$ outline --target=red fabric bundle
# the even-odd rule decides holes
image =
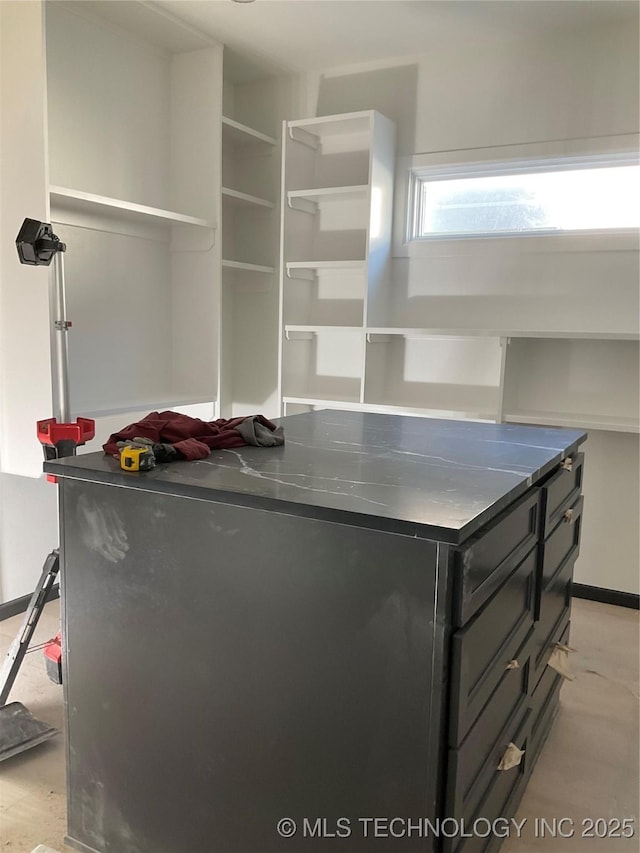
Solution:
[[[185,460],[201,459],[207,457],[213,448],[232,448],[246,446],[248,443],[236,427],[244,423],[247,418],[220,419],[208,422],[171,411],[163,412],[151,412],[138,422],[127,426],[112,435],[103,446],[104,451],[110,455],[119,456],[118,442],[132,441],[136,438],[146,438],[156,443],[172,444]],[[276,425],[261,415],[250,416],[256,423],[275,433],[277,429]]]

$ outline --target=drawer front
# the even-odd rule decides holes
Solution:
[[[490,755],[485,771],[477,781],[478,791],[473,793],[470,802],[477,802],[476,807],[457,814],[446,811],[447,817],[453,817],[459,820],[463,819],[466,828],[473,827],[475,821],[481,818],[492,822],[497,818],[508,818],[514,815],[526,782],[528,766],[528,748],[530,732],[530,711],[528,708],[521,717],[505,731],[503,736]],[[492,841],[491,836],[483,839],[479,833],[469,837],[458,837],[445,841],[443,847],[444,853],[483,853]],[[525,751],[520,764],[508,770],[497,770],[498,766],[510,742],[514,743],[518,748]]]
[[[530,748],[528,772],[530,773],[548,734],[558,706],[560,689],[564,680],[562,676],[550,667],[546,666],[531,696],[531,725]],[[556,642],[568,645],[570,628],[567,623]]]
[[[496,521],[468,541],[456,555],[456,591],[453,618],[455,627],[462,627],[488,600],[538,540],[541,498],[540,489],[533,489],[522,498],[500,515]]]
[[[573,505],[565,510],[562,519],[556,526],[549,536],[541,545],[540,551],[541,561],[541,590],[544,596],[544,589],[551,585],[555,576],[567,561],[575,562],[579,552],[584,497],[580,497]]]
[[[536,649],[534,659],[534,686],[544,669],[553,644],[558,641],[559,635],[569,619],[574,565],[579,549],[581,518],[583,499],[581,498],[572,508],[574,512],[571,521],[559,523],[549,538],[540,547],[541,562],[539,571],[538,596],[536,607],[536,629],[534,642]]]
[[[545,539],[562,518],[564,511],[576,501],[580,494],[582,486],[584,454],[576,453],[572,457],[568,457],[566,461],[570,463],[570,467],[562,467],[551,476],[542,487],[542,504],[543,535]]]
[[[570,620],[571,592],[571,585],[573,566],[569,565],[557,580],[557,592],[553,600],[549,599],[546,610],[546,618],[536,623],[533,639],[532,672],[532,686],[535,691],[541,677],[545,670],[553,647],[558,643]]]
[[[455,632],[452,638],[451,697],[449,746],[458,747],[493,694],[504,675],[507,666],[515,657],[534,625],[535,591],[538,564],[537,551],[535,547],[514,570],[497,593],[480,613],[465,627]]]
[[[449,750],[447,800],[449,804],[449,813],[454,814],[468,813],[477,804],[470,800],[473,791],[478,792],[482,786],[477,784],[482,774],[491,763],[491,755],[501,741],[502,732],[510,726],[514,720],[521,719],[529,703],[531,672],[531,637],[529,635],[515,656],[518,666],[506,668],[503,672],[497,687],[459,748]]]

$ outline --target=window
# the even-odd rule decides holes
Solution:
[[[640,165],[628,158],[613,160],[593,157],[588,160],[546,161],[505,166],[484,164],[475,168],[463,167],[453,170],[415,170],[411,182],[412,206],[409,239],[429,238],[443,236],[494,236],[520,234],[544,234],[573,231],[635,228],[640,226]]]

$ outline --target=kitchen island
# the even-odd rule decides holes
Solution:
[[[284,418],[285,446],[214,451],[206,460],[166,464],[146,473],[125,473],[115,459],[96,453],[45,463],[45,470],[59,478],[68,790],[68,843],[79,850],[100,853],[362,853],[494,851],[502,839],[467,830],[478,820],[512,816],[557,710],[561,677],[547,664],[555,646],[568,640],[572,574],[580,539],[583,432],[326,410]]]

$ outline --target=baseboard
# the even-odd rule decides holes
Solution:
[[[638,610],[640,607],[640,595],[636,594],[581,584],[572,583],[572,595],[576,598],[591,600],[599,602]]]
[[[15,615],[26,611],[33,594],[29,594],[0,604],[0,622]],[[47,598],[47,602],[59,598],[59,584],[54,584],[51,589]]]

